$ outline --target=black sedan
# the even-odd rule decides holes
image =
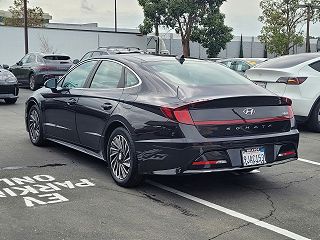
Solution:
[[[163,174],[167,175],[204,173],[222,171],[249,171],[264,166],[269,166],[296,160],[299,137],[289,99],[276,96],[222,65],[206,61],[146,55],[129,54],[125,55],[111,55],[83,61],[73,68],[61,79],[51,79],[46,82],[45,87],[35,92],[26,102],[26,126],[32,143],[38,146],[43,145],[48,140],[61,144],[107,161],[113,178],[119,185],[127,187],[137,185],[145,174]]]
[[[11,72],[7,70],[2,68],[0,64],[0,99],[4,99],[4,101],[8,104],[15,104],[18,98],[19,90],[18,83],[16,78]]]
[[[69,56],[58,54],[30,53],[26,55],[18,62],[9,69],[17,78],[20,85],[29,87],[33,91],[43,86],[44,82],[49,79],[58,76],[63,76],[69,69],[72,65],[72,61],[71,61]]]

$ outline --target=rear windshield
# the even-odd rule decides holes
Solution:
[[[64,60],[66,61],[71,59],[70,58],[69,56],[61,56],[55,55],[51,55],[49,56],[44,56],[43,58],[46,60],[55,60],[59,61]]]
[[[301,54],[296,55],[292,55],[284,56],[272,59],[260,64],[259,63],[259,67],[264,68],[288,68],[293,67],[307,61],[311,60],[315,58],[320,57],[320,55],[310,54]]]
[[[186,60],[182,65],[177,61],[171,61],[149,62],[145,64],[152,69],[155,73],[167,80],[168,80],[176,85],[201,86],[222,85],[252,84],[252,82],[246,78],[224,66],[216,63],[203,61]]]

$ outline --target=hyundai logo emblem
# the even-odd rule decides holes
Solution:
[[[255,110],[252,108],[248,108],[244,109],[243,113],[247,115],[254,115],[255,114]]]

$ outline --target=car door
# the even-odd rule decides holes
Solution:
[[[100,64],[92,78],[92,80],[79,98],[76,117],[77,127],[81,145],[94,151],[99,152],[101,140],[103,138],[105,127],[110,117],[118,105],[123,92],[124,82],[124,69],[123,65],[111,60],[102,60]]]
[[[59,85],[62,88],[57,93],[51,92],[51,91],[43,95],[44,99],[43,108],[45,118],[44,125],[45,134],[47,137],[65,141],[70,143],[79,144],[79,139],[76,127],[76,113],[75,113],[79,96],[82,95],[85,84],[90,75],[98,61],[86,61],[72,70],[60,80]]]
[[[24,56],[19,62],[14,65],[10,67],[10,71],[14,74],[19,82],[19,83],[23,83],[24,82],[22,70],[22,66],[26,63],[30,55],[31,54],[28,54]]]
[[[34,54],[29,54],[29,56],[25,62],[21,67],[20,69],[21,75],[21,81],[26,84],[29,84],[29,78],[32,71],[32,67],[36,64],[36,55]]]

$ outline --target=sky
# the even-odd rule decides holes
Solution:
[[[52,22],[69,23],[88,23],[97,22],[102,27],[114,27],[114,0],[29,0],[30,6],[40,6],[46,12],[53,16]],[[233,34],[238,36],[242,34],[245,36],[255,36],[259,35],[262,26],[258,19],[259,15],[261,15],[261,10],[259,6],[259,0],[227,0],[223,5],[221,10],[226,16],[226,24],[234,29]],[[118,28],[136,28],[143,20],[143,14],[142,9],[138,4],[136,0],[117,0],[118,6]],[[6,11],[13,2],[13,0],[0,0],[0,9]],[[319,23],[311,27],[311,35],[319,36],[320,32]]]

